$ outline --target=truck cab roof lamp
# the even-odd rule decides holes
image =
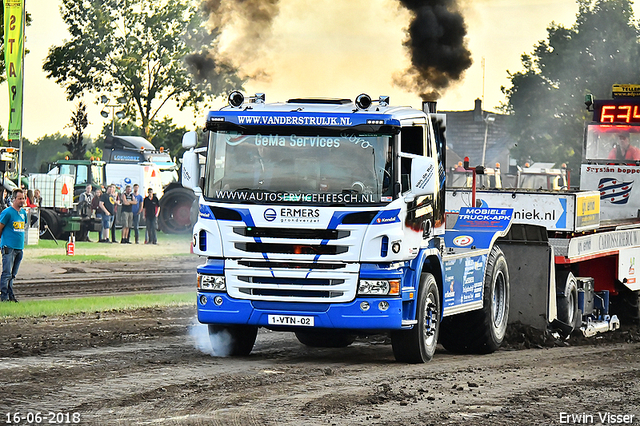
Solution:
[[[366,110],[372,106],[373,102],[378,102],[379,106],[385,107],[389,106],[390,100],[390,96],[380,96],[377,101],[373,101],[369,95],[363,93],[357,96],[355,102],[356,107],[360,110]]]
[[[233,107],[240,107],[244,102],[244,96],[241,92],[237,91],[234,91],[229,94],[228,101],[229,105]]]
[[[239,91],[234,91],[229,94],[228,101],[229,105],[233,107],[239,107],[243,105],[245,98],[243,94]],[[264,104],[266,100],[266,97],[264,93],[256,93],[255,96],[247,98],[252,102],[258,104]]]
[[[371,97],[366,94],[362,94],[358,95],[355,100],[355,104],[357,108],[361,110],[365,110],[369,108],[371,106],[372,102],[372,101]]]

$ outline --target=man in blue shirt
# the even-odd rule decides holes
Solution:
[[[17,274],[23,255],[25,235],[25,230],[27,222],[27,215],[23,207],[25,203],[25,195],[21,189],[14,189],[12,197],[12,205],[1,212],[0,217],[0,244],[2,255],[2,273],[0,279],[0,301],[5,302],[11,301],[17,302],[13,292],[13,282]]]
[[[135,244],[139,244],[139,222],[142,204],[143,202],[143,196],[139,192],[139,185],[134,183],[133,188],[133,193],[135,202],[132,206],[133,218],[133,226],[135,238]]]

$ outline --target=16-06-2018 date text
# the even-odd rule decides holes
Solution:
[[[77,412],[54,412],[51,411],[47,412],[13,412],[5,413],[4,424],[35,424],[33,425],[42,424],[78,424],[81,420],[81,415]]]

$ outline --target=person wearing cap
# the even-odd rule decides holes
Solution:
[[[628,133],[623,133],[618,136],[618,142],[611,150],[607,159],[628,160],[640,160],[640,149],[630,144],[630,138]]]

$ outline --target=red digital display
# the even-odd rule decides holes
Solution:
[[[599,121],[603,123],[610,122],[608,123],[621,122],[627,123],[636,122],[640,122],[640,107],[637,105],[608,105],[602,107]]]
[[[622,123],[620,124],[640,123],[640,100],[636,99],[626,99],[622,100],[600,101],[594,102],[594,121],[601,123]]]

